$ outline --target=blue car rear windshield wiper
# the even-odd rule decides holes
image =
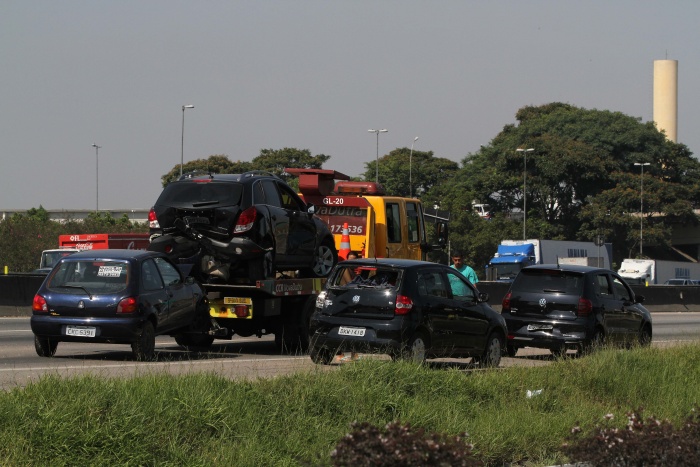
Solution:
[[[92,297],[93,294],[86,289],[85,287],[76,285],[61,285],[59,286],[55,286],[53,287],[60,288],[67,288],[80,289],[82,290],[91,297]]]

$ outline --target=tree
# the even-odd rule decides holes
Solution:
[[[426,196],[447,209],[460,212],[471,209],[471,202],[478,201],[490,204],[496,213],[495,221],[506,218],[523,207],[523,197],[527,199],[527,238],[579,240],[593,240],[600,234],[613,243],[616,260],[629,256],[638,248],[640,224],[640,169],[635,163],[651,163],[644,169],[644,244],[668,245],[672,223],[698,222],[692,210],[700,204],[700,165],[686,146],[668,141],[652,122],[643,123],[638,119],[616,112],[584,109],[561,103],[553,103],[537,107],[524,107],[517,112],[518,125],[507,125],[487,146],[463,159],[461,169],[450,179],[429,192]],[[507,228],[491,229],[494,224],[474,222],[471,215],[454,222],[451,231],[469,231],[469,239],[479,238],[485,232],[491,231],[500,239],[522,236]],[[527,158],[527,194],[523,193],[525,158]],[[516,148],[534,148],[533,152],[516,152]]]
[[[414,150],[412,155],[409,147],[395,149],[388,154],[383,156],[379,159],[379,181],[388,195],[408,197],[412,195],[419,196],[453,175],[459,168],[459,164],[448,159],[434,157],[432,151],[423,152]],[[372,161],[365,164],[366,170],[363,175],[366,181],[375,181],[377,162]]]
[[[183,163],[182,174],[196,172],[209,173],[230,174],[241,173],[253,170],[253,163],[238,161],[233,162],[225,155],[212,155],[205,159],[199,159]],[[172,168],[169,172],[161,177],[163,188],[169,183],[178,179],[180,175],[180,165],[178,164]]]

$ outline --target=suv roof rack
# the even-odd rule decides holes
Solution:
[[[242,179],[243,178],[247,177],[260,176],[269,176],[277,178],[281,178],[271,172],[262,170],[250,170],[252,171],[247,171],[241,174]]]

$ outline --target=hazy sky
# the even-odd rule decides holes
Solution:
[[[358,176],[376,156],[376,136],[367,129],[388,128],[379,138],[380,156],[398,147],[409,147],[416,135],[415,149],[458,161],[491,141],[522,106],[562,102],[585,108],[618,111],[647,121],[652,119],[653,60],[667,58],[679,61],[679,141],[700,155],[700,1],[674,1],[413,1],[258,0],[254,1],[88,0],[0,0],[0,210],[44,207],[48,209],[94,209],[99,195],[99,209],[148,209],[162,190],[160,177],[181,162],[182,104],[196,105],[185,112],[184,159],[189,160],[222,153],[232,160],[252,160],[264,148],[294,147],[332,156],[325,167]],[[93,142],[101,146],[97,165]]]

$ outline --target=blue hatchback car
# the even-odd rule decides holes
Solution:
[[[108,249],[79,252],[61,259],[44,281],[34,298],[31,328],[35,336],[35,348],[39,356],[50,357],[55,354],[58,343],[64,341],[130,344],[136,360],[153,360],[156,335],[173,335],[179,345],[209,347],[214,338],[201,331],[208,323],[208,303],[203,288],[190,277],[186,277],[164,254],[140,250],[125,250]]]

